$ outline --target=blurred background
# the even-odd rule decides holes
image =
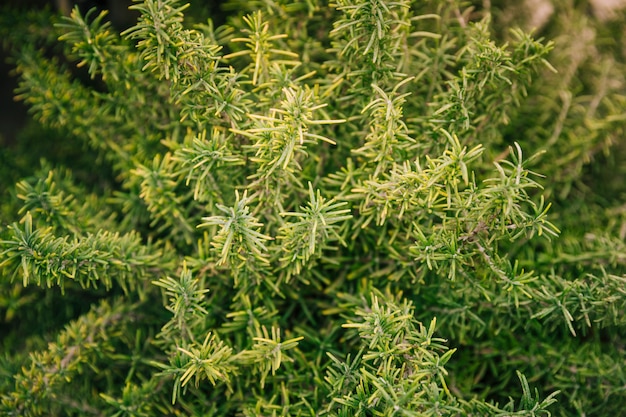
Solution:
[[[2,0],[1,4],[0,13],[7,13],[8,10],[13,11],[17,14],[22,11],[48,9],[53,13],[61,15],[69,15],[73,7],[78,6],[83,14],[94,7],[100,10],[108,10],[108,18],[116,29],[121,31],[133,25],[137,17],[137,13],[127,8],[133,4],[133,0]],[[18,82],[13,70],[14,66],[11,61],[11,45],[5,41],[0,48],[0,146],[13,145],[22,131],[27,126],[29,119],[26,105],[14,99],[16,89]],[[192,10],[203,17],[210,16],[215,23],[224,22],[224,14],[219,8],[221,1],[217,0],[192,1]]]

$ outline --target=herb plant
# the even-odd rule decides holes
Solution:
[[[625,108],[624,44],[614,34],[621,26],[590,15],[586,6],[555,0],[547,23],[531,31],[532,13],[515,2],[470,2],[451,0],[226,1],[223,26],[176,0],[147,0],[134,3],[137,24],[120,32],[107,19],[106,12],[73,10],[69,17],[4,8],[0,33],[13,52],[20,84],[16,97],[27,104],[40,127],[19,143],[4,149],[0,243],[0,320],[3,354],[0,360],[0,410],[3,415],[144,416],[167,415],[255,416],[510,416],[619,415],[626,405],[624,333],[626,301]]]

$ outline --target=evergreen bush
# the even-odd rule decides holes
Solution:
[[[28,104],[38,125],[24,132],[19,142],[1,149],[0,320],[3,353],[0,362],[0,411],[6,416],[185,416],[622,416],[626,405],[625,329],[626,287],[626,140],[626,87],[622,16],[595,17],[589,3],[564,0],[543,3],[549,13],[538,17],[530,2],[439,0],[227,1],[225,24],[216,26],[195,3],[192,14],[178,0],[146,0],[131,6],[139,16],[135,25],[119,33],[102,12],[73,10],[70,17],[55,18],[51,12],[3,8],[0,27],[4,44],[13,50],[20,84],[16,97]]]

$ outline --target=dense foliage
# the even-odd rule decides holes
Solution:
[[[131,6],[139,20],[121,33],[108,22],[105,12],[73,10],[70,17],[58,18],[48,11],[1,10],[0,29],[5,46],[12,49],[20,82],[17,97],[27,103],[36,122],[16,143],[1,150],[0,265],[0,408],[2,415],[150,416],[157,415],[266,416],[514,416],[619,415],[626,405],[625,333],[626,283],[626,139],[626,75],[623,17],[596,17],[589,5],[556,0],[535,10],[519,2],[339,0],[328,5],[321,1],[226,1],[226,24],[216,27],[197,2],[189,9],[177,0],[146,0]]]

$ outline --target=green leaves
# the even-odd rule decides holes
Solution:
[[[271,72],[273,66],[286,67],[299,65],[298,54],[290,51],[282,50],[276,47],[275,42],[280,39],[286,38],[287,34],[271,34],[269,31],[269,22],[263,20],[262,11],[258,10],[254,13],[243,17],[243,20],[248,26],[241,31],[249,37],[243,38],[233,38],[230,42],[245,42],[247,49],[231,53],[223,58],[230,59],[238,56],[249,55],[252,61],[247,68],[242,69],[243,73],[252,71],[252,85],[258,85],[271,81]]]
[[[217,200],[221,201],[223,197],[223,188],[220,182],[228,177],[224,172],[225,167],[240,166],[245,164],[240,155],[236,154],[228,145],[228,138],[217,129],[213,129],[211,136],[207,141],[206,131],[202,131],[198,137],[194,137],[191,143],[178,149],[173,157],[181,166],[182,173],[186,173],[186,185],[193,184],[193,198],[201,202]]]
[[[469,414],[503,416],[508,415],[531,416],[550,416],[548,408],[555,403],[558,392],[552,393],[543,400],[539,398],[537,391],[533,394],[526,378],[518,370],[516,373],[522,385],[522,395],[518,407],[511,401],[503,407],[490,403],[484,403],[473,400],[468,402],[454,397],[446,384],[448,373],[446,366],[457,349],[448,350],[445,340],[435,336],[436,318],[426,327],[414,318],[412,305],[406,301],[400,304],[379,292],[373,292],[370,299],[363,299],[364,305],[356,311],[356,316],[342,327],[357,330],[360,338],[360,349],[352,359],[350,354],[345,362],[330,354],[331,364],[326,373],[325,381],[331,389],[331,401],[326,412],[331,416],[365,415],[366,411],[385,416],[400,415],[408,416]]]
[[[255,172],[249,178],[255,180],[253,187],[260,191],[264,198],[268,199],[270,204],[281,205],[281,188],[290,183],[299,184],[300,180],[296,174],[302,170],[301,162],[307,155],[306,147],[320,141],[334,144],[333,140],[310,131],[318,126],[323,125],[342,123],[344,120],[322,119],[317,118],[313,114],[327,105],[317,103],[318,99],[313,89],[306,87],[296,89],[288,87],[282,90],[282,99],[279,107],[269,109],[269,115],[250,114],[255,126],[245,131],[233,129],[233,132],[250,138],[253,142],[249,148],[251,152],[250,160],[258,165]]]
[[[157,248],[143,245],[137,233],[123,235],[103,231],[74,238],[53,236],[48,229],[34,228],[32,216],[27,212],[22,226],[16,223],[9,227],[12,233],[9,240],[0,241],[4,250],[0,254],[0,268],[6,268],[12,276],[21,276],[25,285],[32,283],[43,286],[59,285],[63,290],[66,280],[76,280],[83,288],[96,287],[103,284],[106,289],[111,288],[114,278],[124,291],[136,291],[141,295],[144,290],[143,279],[153,272],[166,269],[168,264],[168,257],[163,255]]]
[[[497,176],[485,179],[482,187],[468,181],[470,177],[468,164],[480,156],[479,146],[469,152],[450,136],[452,149],[445,152],[443,158],[430,162],[434,169],[432,180],[441,180],[443,184],[436,184],[441,194],[447,196],[446,208],[455,210],[443,210],[438,213],[441,223],[419,225],[419,221],[415,221],[416,243],[410,250],[416,256],[416,260],[426,263],[429,269],[434,269],[439,272],[448,271],[448,277],[454,280],[457,274],[467,275],[467,268],[474,269],[477,264],[483,264],[497,277],[507,282],[511,279],[512,268],[500,257],[495,249],[498,241],[514,241],[518,239],[537,235],[549,238],[558,235],[558,229],[545,219],[547,209],[542,198],[538,206],[532,200],[528,191],[541,186],[530,177],[533,173],[524,168],[521,149],[516,143],[512,161],[494,162]],[[428,231],[430,226],[439,231],[434,233]],[[425,189],[430,184],[425,181]],[[416,203],[410,207],[420,207]]]
[[[175,377],[171,400],[172,404],[177,402],[190,386],[189,382],[193,379],[196,389],[201,381],[207,380],[214,386],[223,383],[231,390],[231,377],[237,375],[237,366],[231,361],[232,355],[232,349],[228,346],[215,335],[209,332],[204,339],[202,345],[196,342],[186,343],[182,347],[178,345],[170,355],[170,364],[165,364],[154,362],[153,365],[163,370],[159,375]]]
[[[294,349],[304,337],[298,337],[285,340],[282,340],[280,328],[274,327],[271,328],[271,332],[264,326],[259,329],[257,336],[253,338],[254,344],[251,349],[245,350],[237,354],[236,359],[240,363],[248,365],[253,364],[256,373],[260,374],[260,387],[264,388],[266,379],[270,373],[274,375],[284,362],[293,362],[293,359],[286,355],[284,352],[291,349]]]
[[[278,238],[281,248],[282,255],[280,259],[282,267],[286,269],[288,282],[292,275],[300,276],[303,268],[309,264],[310,260],[322,256],[323,249],[333,249],[328,244],[334,240],[346,245],[338,231],[339,227],[335,223],[344,222],[352,218],[349,209],[339,209],[347,204],[346,202],[336,202],[332,199],[327,201],[321,196],[320,191],[314,192],[312,185],[309,182],[309,202],[307,206],[301,208],[301,212],[295,212],[281,213],[281,216],[295,218],[299,220],[286,223],[281,226]]]
[[[165,306],[174,315],[170,321],[162,327],[162,338],[176,337],[180,337],[184,340],[189,341],[195,339],[195,331],[198,326],[202,329],[202,323],[208,314],[206,306],[205,294],[210,290],[201,288],[198,280],[192,278],[192,274],[184,264],[179,281],[172,278],[168,277],[153,282],[154,285],[161,287],[165,290],[165,295],[169,297],[169,304]],[[174,330],[179,334],[171,334]]]
[[[344,324],[344,328],[358,330],[361,348],[356,354],[355,358],[344,363],[331,355],[332,365],[327,372],[325,380],[330,386],[332,400],[327,411],[331,415],[358,415],[368,409],[382,415],[417,415],[418,410],[434,410],[429,406],[436,401],[440,413],[460,412],[455,399],[451,396],[443,377],[448,374],[444,367],[454,352],[445,346],[445,340],[434,337],[436,322],[434,318],[429,327],[425,327],[414,318],[412,305],[406,301],[399,305],[378,292],[374,292],[356,312],[355,318]]]
[[[196,25],[205,14],[199,2],[188,7],[175,0],[145,0],[132,6],[140,20],[119,36],[104,13],[77,11],[57,26],[65,48],[42,51],[31,45],[18,54],[19,97],[31,106],[33,117],[58,133],[7,149],[35,160],[46,153],[44,169],[18,182],[13,200],[0,208],[8,223],[0,235],[0,326],[7,332],[0,367],[2,412],[25,415],[59,414],[87,415],[350,416],[506,416],[591,415],[606,406],[617,415],[624,396],[623,344],[626,216],[621,202],[625,73],[618,41],[594,17],[555,0],[554,24],[540,30],[557,41],[549,43],[513,28],[529,14],[523,5],[508,5],[492,14],[489,2],[471,9],[456,1],[341,0],[329,6],[317,1],[227,1],[223,8],[237,13]],[[42,19],[20,26],[2,13],[0,31],[15,44],[45,31]],[[91,81],[59,63],[85,67]],[[54,141],[52,154],[38,140]],[[572,39],[585,35],[582,49]],[[555,407],[555,390],[564,392]]]
[[[230,385],[230,373],[234,371],[234,366],[228,363],[232,355],[232,349],[224,345],[223,341],[217,341],[215,337],[209,333],[206,337],[202,345],[198,347],[190,347],[189,350],[179,347],[179,351],[186,357],[187,363],[185,367],[185,371],[180,378],[180,382],[181,386],[185,386],[193,376],[196,388],[202,379],[208,379],[213,386],[218,382],[224,382]]]
[[[393,68],[393,61],[394,57],[401,47],[410,26],[408,20],[409,2],[405,1],[352,1],[338,1],[336,8],[344,14],[341,19],[335,22],[335,26],[330,35],[341,39],[336,48],[339,54],[349,58],[356,57],[355,63],[361,63],[366,68],[368,63],[380,69]],[[356,70],[353,76],[363,74]]]
[[[112,28],[110,22],[103,21],[107,14],[105,10],[92,19],[95,9],[89,10],[86,15],[82,16],[77,5],[72,11],[70,17],[64,17],[64,22],[56,25],[64,30],[64,34],[60,36],[59,40],[64,41],[72,46],[72,52],[77,54],[81,60],[77,65],[78,67],[87,66],[90,77],[94,79],[99,72],[104,80],[118,81],[122,75],[117,72],[117,66],[112,62],[115,55],[121,51],[117,44],[119,43],[119,37]]]
[[[163,155],[156,155],[153,160],[151,166],[145,166],[140,164],[130,173],[138,179],[140,191],[139,196],[144,202],[152,217],[151,226],[159,225],[158,231],[171,230],[176,235],[174,239],[191,243],[194,229],[188,218],[192,217],[189,213],[188,194],[180,191],[176,179],[171,154],[167,153]]]
[[[141,18],[137,25],[127,30],[123,35],[127,35],[131,39],[139,39],[137,45],[141,52],[141,57],[146,63],[143,68],[158,72],[159,78],[172,79],[175,83],[179,78],[181,69],[178,62],[179,48],[183,46],[182,39],[182,30],[183,12],[188,5],[180,6],[178,1],[174,0],[161,1],[149,0],[140,4],[136,4],[130,7],[141,12]],[[176,38],[170,35],[174,32],[180,33]]]
[[[272,238],[258,231],[262,225],[250,212],[248,204],[251,200],[245,191],[241,198],[237,191],[234,207],[220,205],[216,206],[226,216],[213,216],[203,218],[204,222],[197,227],[220,226],[219,230],[212,244],[219,255],[218,265],[226,265],[237,269],[241,263],[245,263],[253,259],[262,263],[267,263],[267,248],[264,243]]]
[[[376,163],[376,168],[373,172],[373,176],[377,177],[387,170],[394,161],[402,160],[412,153],[416,141],[409,136],[407,126],[403,119],[403,105],[410,93],[399,93],[407,83],[411,82],[413,78],[408,78],[395,85],[389,94],[373,83],[372,88],[376,96],[361,112],[372,116],[368,134],[365,139],[365,144],[361,148],[353,150],[354,154],[361,156],[366,160]]]
[[[100,370],[121,365],[116,356],[116,345],[110,336],[123,334],[132,329],[132,322],[138,319],[137,306],[117,299],[114,303],[102,302],[94,306],[90,311],[66,325],[48,345],[39,350],[31,351],[22,368],[13,377],[15,385],[11,394],[3,395],[0,410],[3,414],[32,415],[43,415],[47,413],[66,413],[70,411],[78,414],[92,412],[95,407],[106,408],[98,396],[93,397],[93,381]],[[72,380],[80,382],[72,392],[62,389]],[[92,400],[87,402],[83,399],[88,397]]]
[[[489,28],[490,16],[486,16],[483,20],[468,24],[466,32],[467,42],[457,53],[455,59],[457,65],[461,65],[457,75],[446,83],[447,89],[434,97],[434,102],[428,104],[432,110],[427,131],[437,131],[440,127],[461,137],[472,136],[484,143],[499,143],[502,126],[507,126],[526,95],[533,75],[545,66],[553,70],[545,58],[553,47],[552,43],[544,43],[527,35],[521,35],[519,31],[513,31],[515,42],[511,45],[497,46],[491,38]]]

